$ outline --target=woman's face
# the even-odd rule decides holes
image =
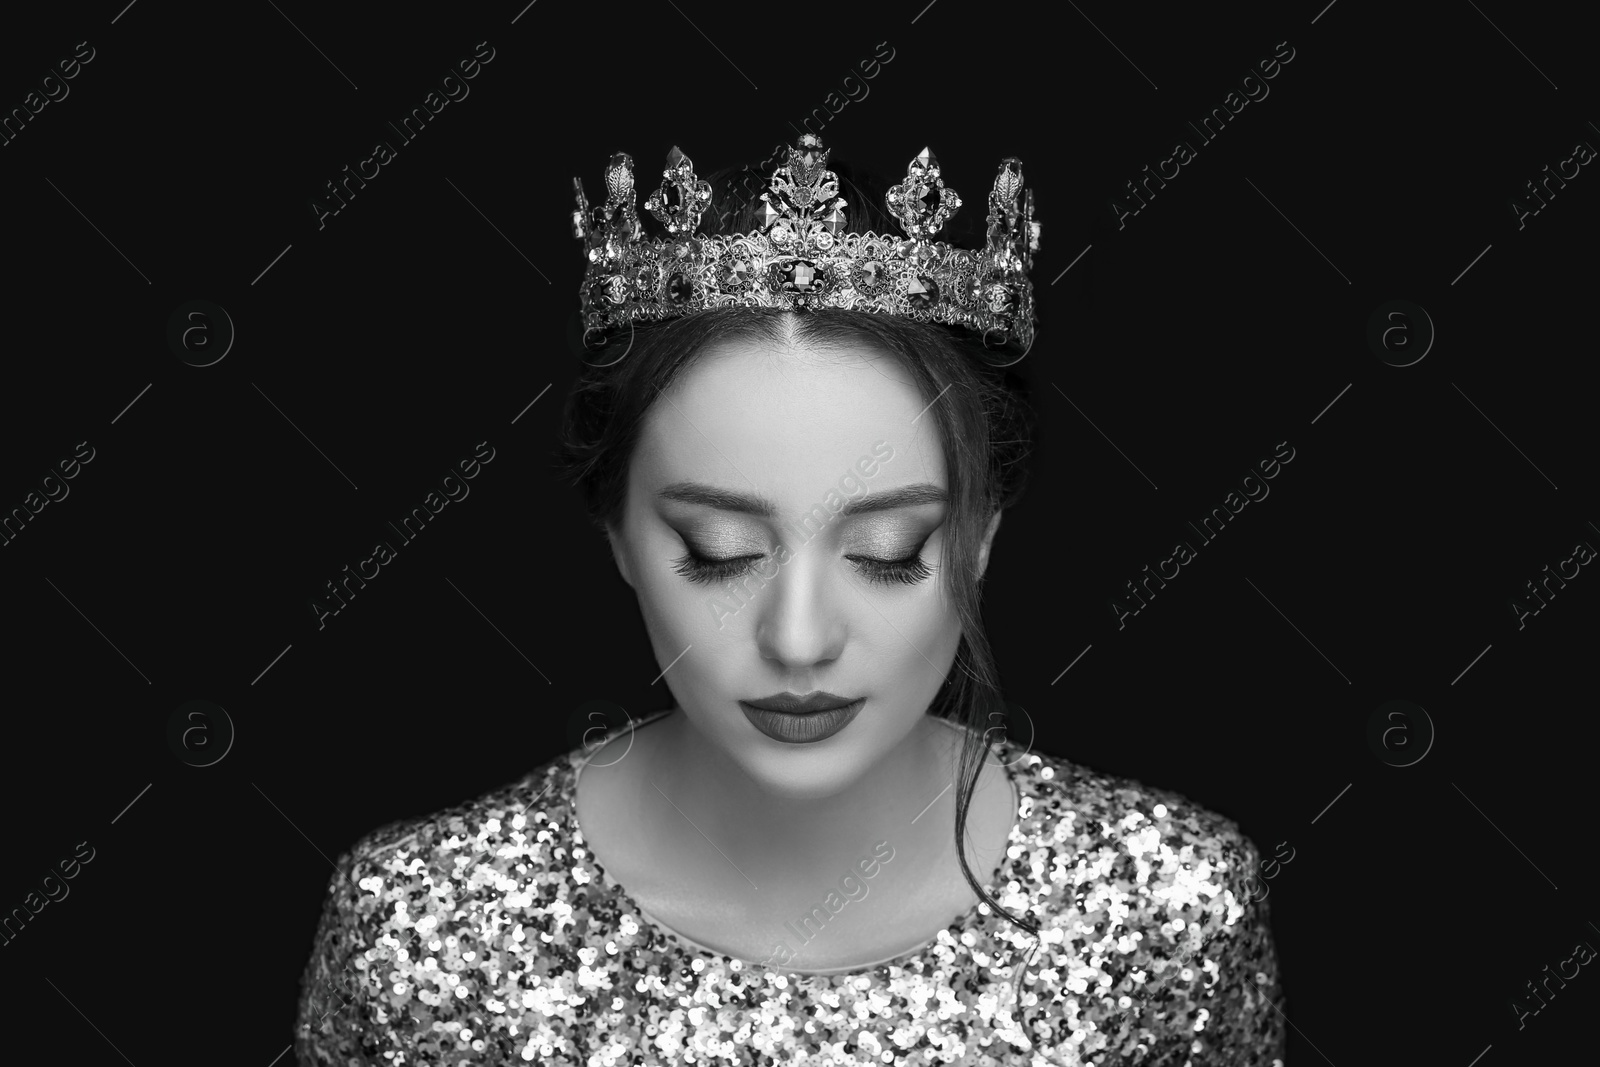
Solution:
[[[770,794],[795,799],[833,795],[861,777],[919,726],[952,665],[961,630],[941,575],[947,481],[941,442],[931,406],[896,361],[868,351],[824,352],[746,342],[709,349],[651,406],[631,465],[622,527],[610,534],[620,570],[636,592],[657,661],[693,732],[722,751]],[[820,691],[864,703],[845,728],[817,742],[781,741],[758,729],[742,703],[784,694],[804,697]],[[998,513],[983,543],[980,566],[985,564]]]

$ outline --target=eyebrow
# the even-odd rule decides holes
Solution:
[[[727,511],[747,514],[766,519],[774,518],[778,509],[773,502],[756,494],[744,493],[690,481],[681,481],[670,484],[657,492],[656,497]],[[944,489],[930,483],[917,483],[853,499],[840,512],[846,516],[948,501],[948,495]]]

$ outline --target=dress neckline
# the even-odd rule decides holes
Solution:
[[[576,749],[557,761],[569,779],[563,783],[562,799],[573,836],[580,840],[582,855],[573,854],[572,861],[614,894],[626,909],[632,911],[684,955],[761,968],[761,962],[744,960],[699,944],[650,915],[598,860],[577,817],[577,785],[583,769],[597,752],[623,733],[631,733],[668,715],[674,709],[664,709],[629,723],[627,727],[610,733],[586,756]],[[936,946],[947,932],[957,937],[971,930],[981,918],[994,910],[981,898],[956,921],[938,931],[923,944],[876,961],[823,970],[776,968],[801,979],[856,975],[920,958]],[[1013,768],[1014,760],[1001,759],[1013,796],[1012,825],[1007,837],[1008,849],[1025,827],[1024,805],[1031,794]],[[1005,849],[983,887],[989,896],[999,899],[1008,859]],[[1013,747],[1008,738],[989,744],[990,751],[1007,752]],[[958,732],[965,732],[962,727],[934,715],[933,719]]]

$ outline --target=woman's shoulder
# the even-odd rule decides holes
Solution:
[[[1137,778],[1096,770],[1061,757],[1031,751],[1013,764],[1032,788],[1034,803],[1044,809],[1039,829],[1057,839],[1070,840],[1080,849],[1093,844],[1116,845],[1131,856],[1159,857],[1168,852],[1182,860],[1205,861],[1215,870],[1233,872],[1243,864],[1246,877],[1255,858],[1257,847],[1233,819],[1196,802],[1177,790],[1149,785]]]
[[[339,857],[336,867],[352,877],[330,881],[330,891],[345,883],[359,886],[362,879],[388,872],[433,867],[444,857],[452,868],[460,865],[456,857],[483,851],[484,842],[503,831],[521,830],[533,822],[534,811],[545,808],[565,808],[570,800],[575,776],[574,753],[564,753],[546,761],[515,780],[504,782],[473,797],[435,811],[394,820],[364,834]]]
[[[1137,1035],[1150,1051],[1188,1052],[1197,1041],[1219,1062],[1268,1065],[1283,1055],[1283,1018],[1276,1006],[1282,995],[1267,903],[1255,878],[1260,851],[1234,820],[1177,792],[1031,751],[1014,765],[1025,798],[1011,875],[1030,890],[1029,908],[1040,924],[1038,940],[1063,965],[1052,970],[1063,998],[1071,998],[1076,1013],[1066,1023],[1101,1048],[1112,1034]]]
[[[422,1051],[417,1041],[436,1044],[435,1052],[474,1049],[471,1025],[456,1017],[465,1006],[483,1007],[486,990],[499,976],[486,968],[512,944],[520,946],[540,931],[522,926],[547,905],[568,895],[576,876],[567,861],[567,824],[575,772],[575,753],[564,753],[509,782],[447,808],[390,822],[364,835],[338,857],[301,985],[295,1039],[300,1064],[378,1062],[377,1057]],[[401,1037],[401,1021],[424,1014],[447,1025],[441,1030]]]
[[[1022,793],[1022,818],[1011,851],[1011,904],[1026,908],[1038,922],[1037,951],[1067,1008],[1062,1025],[1085,1054],[1093,1048],[1172,1057],[1264,1067],[1282,1061],[1284,1034],[1277,956],[1265,896],[1253,893],[1259,850],[1233,819],[1192,801],[1185,794],[1034,751],[1021,758],[1008,748]]]

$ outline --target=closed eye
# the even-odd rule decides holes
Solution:
[[[749,571],[755,563],[766,556],[760,554],[721,558],[704,557],[690,547],[684,556],[674,561],[674,571],[696,584],[707,584],[739,577]],[[931,567],[921,558],[920,549],[901,559],[887,560],[857,555],[845,556],[859,572],[871,582],[882,584],[917,584],[927,579],[932,573]]]

